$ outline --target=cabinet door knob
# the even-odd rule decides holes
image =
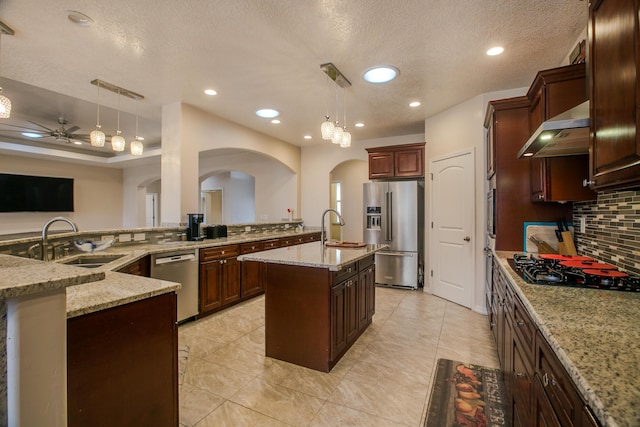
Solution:
[[[587,187],[596,184],[596,182],[592,180],[584,179],[583,182],[582,181],[584,187]]]
[[[524,322],[520,320],[519,320],[517,321],[516,322],[517,326],[522,327],[524,326]]]
[[[547,387],[549,383],[549,381],[548,374],[545,372],[542,379],[544,387]]]
[[[468,242],[472,239],[468,236],[465,236],[463,240],[467,242]]]
[[[524,378],[526,376],[525,373],[519,372],[515,372],[514,375],[515,377],[521,379],[519,378]]]

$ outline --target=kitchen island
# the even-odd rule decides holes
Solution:
[[[375,279],[374,253],[387,245],[368,245],[357,248],[327,247],[318,241],[299,245],[242,255],[238,259],[242,261],[266,263],[265,318],[265,352],[267,356],[328,373],[370,324],[375,310]]]
[[[640,412],[638,404],[640,400],[640,372],[638,365],[640,350],[640,293],[531,284],[521,279],[508,264],[507,259],[513,257],[513,252],[496,251],[498,267],[507,279],[539,332],[535,339],[537,348],[547,344],[572,382],[564,388],[565,396],[570,396],[573,388],[603,426],[640,426]],[[541,356],[545,354],[538,351],[534,362],[538,371]],[[560,385],[551,374],[548,387]],[[574,415],[579,414],[582,408],[576,406]]]

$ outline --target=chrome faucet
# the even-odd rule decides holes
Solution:
[[[328,208],[330,209],[325,210],[322,215],[321,226],[321,242],[323,246],[324,244],[326,239],[325,220],[325,216],[329,211],[333,211],[337,216],[338,217],[340,226],[344,226],[346,224],[345,223],[342,217],[338,211],[332,208]]]
[[[43,226],[42,233],[42,243],[41,247],[42,253],[41,259],[44,261],[49,261],[48,254],[48,232],[49,228],[54,222],[58,222],[60,221],[68,223],[72,228],[74,232],[78,231],[77,225],[71,220],[67,218],[61,217],[55,217],[50,220]]]

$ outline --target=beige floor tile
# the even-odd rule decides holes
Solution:
[[[231,343],[245,350],[264,355],[265,353],[265,330],[263,325]]]
[[[406,370],[418,373],[428,371],[431,366],[431,361],[435,354],[426,356],[405,353],[400,351],[396,351],[369,346],[362,355],[361,361],[393,369]]]
[[[310,395],[276,384],[271,384],[260,377],[255,379],[244,387],[230,398],[230,401],[238,404],[291,425],[305,425],[310,422],[323,405],[324,401]]]
[[[190,356],[187,366],[185,377],[184,384],[207,391],[214,394],[227,398],[234,394],[242,387],[249,383],[256,376],[253,374],[249,374],[198,358]]]
[[[417,396],[424,396],[430,384],[430,373],[431,369],[418,375],[412,371],[393,369],[365,362],[356,362],[344,377],[345,380],[376,385],[376,384],[385,389],[389,382],[401,386],[406,390],[411,391]]]
[[[196,425],[196,427],[285,427],[288,425],[277,420],[229,401],[227,401]]]
[[[276,384],[314,396],[321,399],[326,399],[335,389],[342,378],[342,376],[330,373],[326,373],[310,369],[274,359],[272,364],[264,373],[262,377],[265,381],[271,384]]]
[[[220,396],[186,385],[181,389],[179,400],[180,404],[179,415],[181,425],[189,427],[196,425],[201,420],[218,407],[224,403],[226,399]]]
[[[384,389],[377,385],[346,380],[341,381],[337,388],[328,400],[333,403],[345,406],[403,424],[415,426],[419,423],[424,397],[419,397],[397,385],[393,386],[388,383]]]
[[[417,339],[412,337],[408,337],[399,335],[386,334],[384,335],[379,335],[376,340],[369,345],[367,349],[374,350],[391,350],[419,356],[424,355],[428,357],[434,357],[438,344],[438,340],[437,336],[432,338]]]
[[[408,425],[402,424],[386,419],[340,405],[335,404],[327,401],[309,425],[311,427],[347,427],[352,426],[365,427],[401,427]]]
[[[257,375],[261,374],[266,368],[272,364],[273,359],[267,357],[261,354],[243,349],[238,346],[234,343],[224,346],[215,352],[207,355],[204,359],[222,366],[250,374]]]

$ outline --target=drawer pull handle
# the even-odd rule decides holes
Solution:
[[[548,375],[549,374],[545,373],[542,378],[544,387],[547,387],[549,383]]]
[[[492,328],[496,327],[496,323],[495,322],[491,322],[490,325],[491,329]]]
[[[517,321],[516,322],[517,326],[522,327],[525,325],[523,321],[519,320]]]
[[[525,373],[519,372],[515,372],[514,375],[516,378],[521,379],[519,378],[523,378],[527,375]]]

